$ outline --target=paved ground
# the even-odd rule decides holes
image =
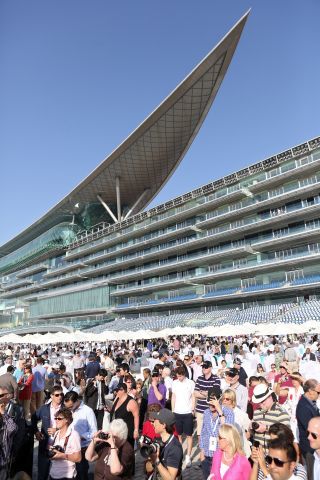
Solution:
[[[197,437],[195,431],[193,438],[193,448],[191,457],[192,459],[192,466],[188,468],[183,468],[182,479],[185,480],[201,480],[203,479],[201,470],[199,462],[199,449],[197,446]],[[138,450],[136,453],[136,467],[135,471],[134,480],[145,480],[144,467],[144,460],[140,454]],[[37,462],[38,446],[38,442],[35,441],[34,455],[33,466],[33,474],[32,479],[37,480]],[[94,465],[92,464],[90,467],[90,472],[89,479],[93,480]],[[186,451],[186,440],[183,443],[184,455]]]

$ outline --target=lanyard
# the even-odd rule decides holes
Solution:
[[[215,433],[219,422],[219,416],[217,416],[217,418],[214,425],[213,426],[212,416],[211,414],[210,421],[211,426],[212,430],[211,435],[212,437]]]

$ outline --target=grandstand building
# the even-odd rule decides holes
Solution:
[[[212,318],[218,318],[221,312],[238,312],[258,304],[268,312],[294,302],[317,299],[320,291],[320,137],[308,141],[148,210],[147,206],[173,173],[194,139],[212,104],[233,56],[247,18],[247,13],[186,78],[137,129],[78,186],[39,220],[0,248],[0,327],[5,328],[71,325],[75,327],[92,326],[116,318],[119,325],[125,327],[125,318],[141,327],[145,326],[144,318]],[[171,325],[161,321],[158,326]]]

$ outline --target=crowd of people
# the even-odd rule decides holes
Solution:
[[[69,479],[88,480],[89,465],[94,464],[94,480],[134,479],[137,455],[143,460],[144,479],[176,480],[191,466],[199,480],[294,480],[320,480],[320,341],[316,335],[286,336],[209,338],[200,336],[163,338],[137,342],[85,343],[32,346],[28,345],[0,345],[0,457],[0,480],[12,478],[29,478],[33,475],[24,465],[27,446],[26,442],[34,439],[38,448],[36,475],[38,480]]]

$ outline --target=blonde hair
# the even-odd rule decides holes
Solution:
[[[227,441],[231,447],[231,454],[234,455],[237,453],[244,455],[244,453],[242,449],[242,444],[241,440],[240,435],[236,427],[230,424],[222,424],[219,430],[219,435]]]
[[[224,390],[224,391],[221,398],[221,402],[223,402],[225,396],[228,395],[230,397],[232,406],[233,408],[236,407],[236,394],[234,390],[227,388],[229,389]]]

